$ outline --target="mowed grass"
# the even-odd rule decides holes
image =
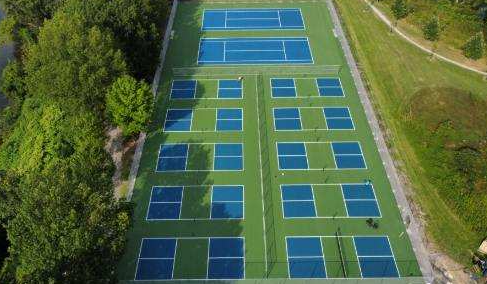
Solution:
[[[479,236],[463,223],[444,201],[426,174],[429,169],[420,160],[416,154],[414,146],[406,135],[404,111],[408,106],[413,95],[421,89],[442,87],[460,89],[485,99],[487,95],[486,83],[481,76],[440,61],[430,59],[428,54],[422,52],[394,34],[390,34],[388,29],[367,7],[363,1],[357,1],[337,0],[336,2],[354,48],[355,54],[366,77],[375,107],[387,130],[389,144],[394,149],[393,154],[401,163],[401,170],[407,175],[414,193],[413,198],[416,203],[420,205],[426,224],[428,234],[440,248],[456,259],[466,265],[470,259],[470,251],[478,245]],[[459,102],[458,108],[463,108]]]
[[[351,236],[373,235],[388,236],[401,277],[420,276],[420,271],[371,132],[351,76],[339,44],[333,34],[333,26],[325,3],[312,2],[252,4],[252,8],[279,7],[301,8],[307,27],[306,31],[255,31],[201,32],[200,27],[203,8],[248,8],[250,4],[214,4],[192,1],[180,3],[174,27],[175,34],[168,51],[156,105],[156,112],[146,141],[132,200],[135,204],[133,228],[128,235],[127,251],[119,265],[119,279],[128,281],[134,278],[141,239],[149,237],[187,237],[176,254],[174,276],[181,279],[204,278],[207,247],[207,239],[200,241],[191,238],[222,236],[240,236],[245,238],[245,275],[247,279],[275,278],[288,278],[288,271],[285,236],[321,236],[329,277],[344,278],[335,234],[340,228],[343,238],[343,247],[349,277],[359,277],[359,268]],[[200,37],[247,37],[251,36],[268,37],[291,36],[308,36],[316,65],[343,65],[340,74],[306,74],[298,72],[292,75],[273,74],[273,70],[286,69],[293,71],[294,67],[270,68],[255,66],[250,68],[254,74],[218,75],[223,68],[208,69],[202,74],[182,76],[173,74],[172,67],[195,67]],[[244,185],[245,220],[207,220],[145,221],[152,186],[169,185],[207,185],[224,184]],[[191,169],[212,169],[213,151],[210,143],[243,143],[244,155],[244,171],[220,172],[205,171],[181,173],[155,173],[158,151],[161,143],[193,143],[189,163]],[[337,183],[361,183],[367,179],[372,180],[382,215],[377,230],[367,226],[364,218],[346,218],[346,209]],[[321,184],[314,188],[318,215],[325,218],[307,219],[283,219],[280,184]],[[276,142],[306,142],[311,171],[280,171],[278,166]],[[361,144],[368,170],[336,170],[330,143],[334,141],[356,141]],[[195,112],[194,129],[203,132],[173,133],[162,131],[167,108],[185,108],[202,109]],[[215,113],[203,110],[211,108],[243,108],[243,132],[213,132]],[[304,107],[302,122],[306,131],[275,131],[272,110],[276,107]],[[321,110],[325,106],[349,107],[356,131],[327,131]],[[204,186],[200,192],[192,191],[183,201],[183,217],[208,217],[209,195]],[[240,100],[216,100],[216,79],[236,79],[239,75],[244,75],[243,84],[244,97]],[[296,78],[298,99],[271,99],[270,79],[275,77]],[[172,79],[198,79],[197,100],[169,100]],[[319,98],[315,77],[339,76],[346,94],[344,98]],[[185,201],[193,206],[185,207]]]

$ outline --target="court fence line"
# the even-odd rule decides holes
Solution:
[[[263,86],[264,83],[263,74],[256,75],[257,92],[258,91],[257,97],[259,105],[262,104],[262,107],[259,108],[260,125],[259,125],[261,137],[258,138],[261,140],[261,154],[263,162],[261,166],[262,168],[262,176],[264,187],[264,202],[265,206],[264,211],[264,215],[266,226],[265,231],[267,247],[268,262],[267,277],[274,267],[271,265],[277,261],[277,245],[275,227],[274,220],[275,222],[274,213],[274,203],[272,199],[272,181],[270,163],[269,146],[269,142],[267,128],[267,120],[265,100]]]
[[[281,66],[277,65],[261,65],[257,66],[237,66],[215,67],[185,67],[173,68],[173,75],[182,77],[187,76],[201,76],[205,77],[228,76],[256,75],[260,75],[264,74],[269,75],[309,75],[313,76],[320,75],[331,75],[338,76],[342,69],[342,65],[328,65],[306,66],[293,66],[285,65]]]

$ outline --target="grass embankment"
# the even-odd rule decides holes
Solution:
[[[462,47],[471,37],[481,30],[481,23],[476,14],[466,7],[458,7],[452,4],[441,3],[444,5],[439,5],[438,3],[429,1],[425,2],[419,1],[414,6],[414,12],[404,19],[399,21],[397,25],[398,29],[405,33],[416,42],[429,49],[433,49],[433,43],[423,38],[422,28],[425,22],[430,19],[433,15],[438,14],[442,26],[442,30],[439,41],[436,43],[435,52],[463,64],[477,69],[483,71],[487,71],[487,58],[485,57],[475,61],[467,58],[463,55]],[[369,0],[369,2],[374,2],[374,6],[380,9],[390,20],[394,19],[390,8],[394,0],[380,1],[373,1]]]
[[[363,1],[336,0],[361,69],[365,74],[376,110],[387,129],[388,142],[394,150],[393,154],[401,163],[401,169],[408,177],[413,189],[415,202],[420,205],[427,221],[426,225],[428,234],[440,248],[462,264],[469,263],[470,255],[469,251],[475,249],[485,233],[478,225],[486,209],[477,207],[485,204],[485,185],[481,185],[481,178],[474,180],[480,184],[470,182],[462,171],[461,167],[453,167],[466,147],[473,152],[474,160],[482,155],[481,142],[486,140],[481,134],[487,123],[485,116],[480,114],[479,104],[483,105],[487,94],[486,83],[481,76],[437,60],[430,60],[429,56],[390,32],[384,23],[375,17]],[[467,200],[477,204],[465,206]],[[467,162],[468,169],[472,165]]]

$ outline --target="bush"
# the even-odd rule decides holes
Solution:
[[[391,9],[396,20],[399,20],[404,18],[408,16],[409,10],[407,4],[405,0],[395,0],[395,1],[392,6]]]
[[[484,43],[483,34],[481,33],[477,33],[477,34],[470,38],[467,42],[463,47],[463,52],[466,57],[475,60],[482,58],[484,51]]]
[[[426,23],[423,27],[423,35],[426,40],[433,41],[438,41],[440,36],[440,26],[439,19],[436,15],[426,22]]]
[[[108,116],[113,123],[121,128],[124,135],[129,136],[145,130],[152,115],[153,109],[153,95],[149,85],[142,81],[139,82],[132,77],[125,75],[116,80],[108,91],[107,98],[107,108]]]

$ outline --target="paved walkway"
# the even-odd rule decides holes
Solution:
[[[407,41],[415,46],[428,53],[433,55],[438,58],[446,62],[453,64],[462,68],[482,75],[487,76],[487,72],[484,72],[474,68],[470,67],[451,59],[441,55],[421,45],[415,41],[410,37],[402,32],[396,27],[393,24],[387,17],[384,13],[383,13],[376,7],[367,0],[364,0],[367,4],[378,17],[388,26],[395,32]]]
[[[178,0],[174,0],[164,36],[163,42],[160,55],[160,63],[156,71],[152,85],[152,92],[156,102],[157,96],[158,88],[160,84],[160,79],[165,60],[165,56],[168,48],[172,29],[177,9],[178,4]],[[137,141],[137,146],[134,154],[130,172],[127,196],[127,201],[130,201],[132,197],[136,179],[145,142],[146,138],[146,133],[140,133],[139,137]]]
[[[359,94],[360,99],[363,105],[369,124],[371,128],[388,176],[397,202],[401,212],[401,215],[405,224],[424,278],[427,283],[431,283],[433,279],[433,270],[429,258],[429,254],[421,239],[423,233],[419,224],[413,215],[406,197],[403,186],[399,180],[399,176],[385,142],[384,137],[375,114],[366,89],[359,72],[357,65],[353,56],[347,39],[341,26],[337,12],[331,0],[327,0],[326,2],[330,11],[335,28],[335,33],[339,40],[344,51],[347,62],[351,69],[352,75]]]

